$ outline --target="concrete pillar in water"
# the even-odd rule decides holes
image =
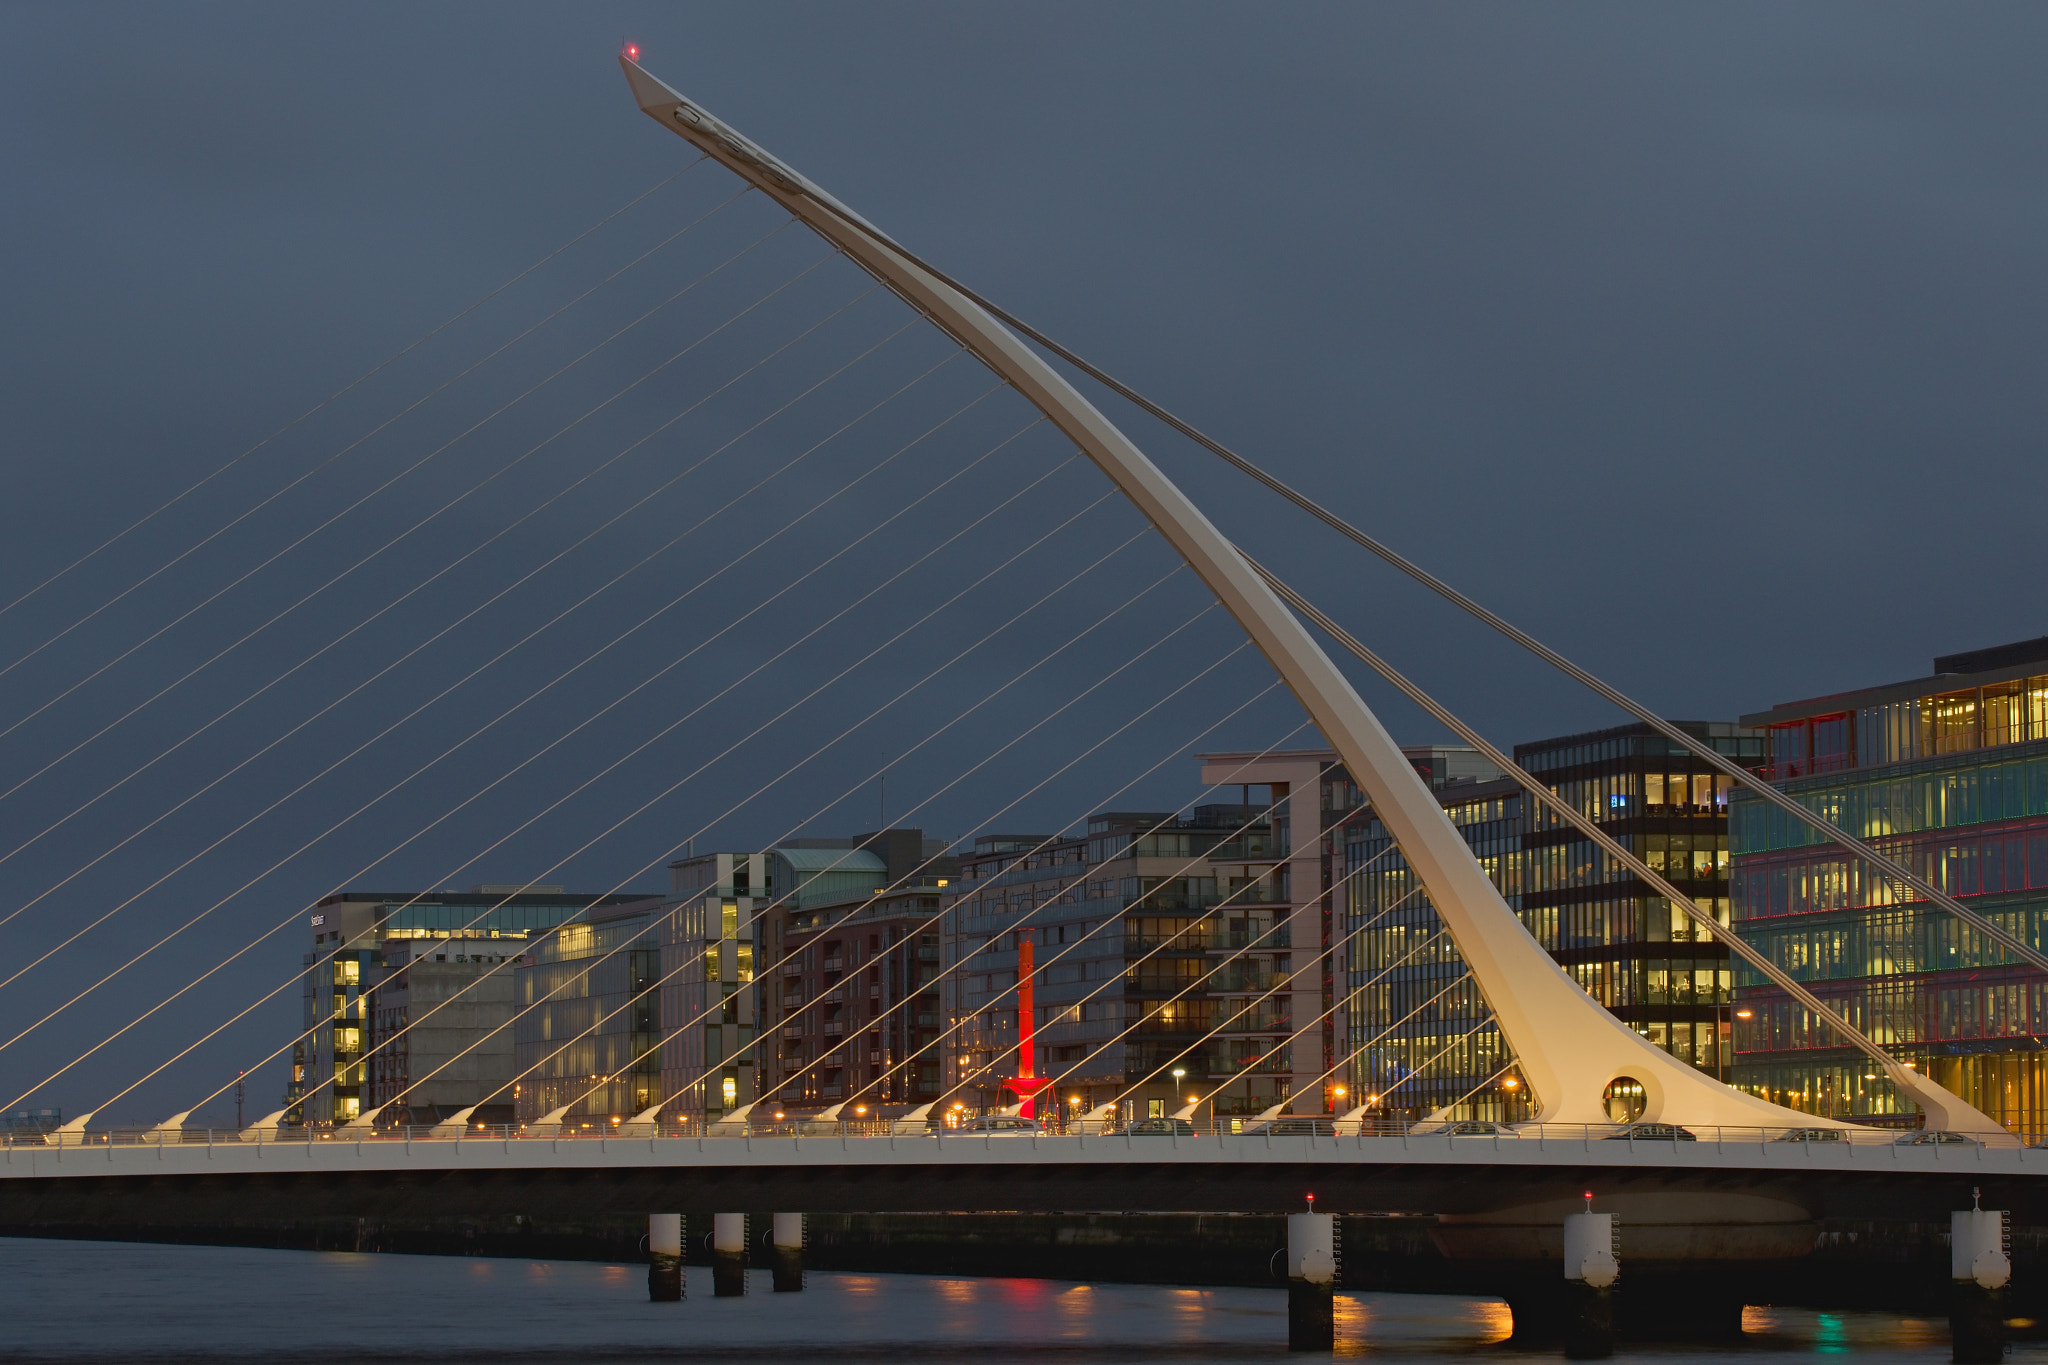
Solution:
[[[714,1215],[713,1246],[713,1280],[715,1297],[742,1297],[746,1292],[745,1273],[747,1254],[747,1215],[740,1213],[718,1213]]]
[[[1589,1195],[1586,1211],[1565,1216],[1563,1234],[1563,1311],[1561,1318],[1564,1354],[1571,1359],[1596,1359],[1612,1356],[1614,1344],[1613,1288],[1619,1272],[1613,1215],[1591,1213]]]
[[[771,1247],[773,1255],[773,1288],[775,1292],[800,1292],[804,1286],[803,1250],[805,1239],[805,1215],[801,1213],[775,1213],[772,1220]]]
[[[1994,1365],[2003,1358],[2005,1346],[2004,1314],[2006,1285],[2010,1277],[2011,1265],[2006,1243],[2007,1233],[2005,1211],[1975,1208],[1951,1213],[1952,1257],[1951,1323],[1953,1361],[1970,1365]]]
[[[648,1242],[650,1257],[648,1280],[650,1301],[680,1301],[685,1297],[684,1284],[683,1251],[684,1240],[683,1215],[675,1213],[648,1215]]]
[[[1334,1290],[1337,1272],[1335,1216],[1310,1212],[1288,1215],[1287,1226],[1286,1266],[1288,1282],[1288,1349],[1292,1351],[1331,1351],[1334,1346]]]

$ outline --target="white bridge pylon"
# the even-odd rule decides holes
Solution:
[[[1532,937],[1480,867],[1440,805],[1342,672],[1227,538],[1123,433],[1013,333],[847,207],[623,55],[621,64],[642,112],[740,175],[838,248],[995,371],[1058,427],[1143,513],[1209,587],[1278,672],[1362,787],[1420,878],[1513,1049],[1544,1123],[1606,1124],[1605,1092],[1614,1080],[1631,1077],[1644,1087],[1646,1121],[1729,1126],[1849,1126],[1793,1111],[1726,1086],[1654,1046],[1599,1005]]]

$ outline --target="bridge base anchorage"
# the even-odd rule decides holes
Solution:
[[[1286,1270],[1288,1283],[1288,1350],[1329,1352],[1335,1347],[1334,1316],[1334,1294],[1338,1263],[1334,1215],[1302,1213],[1287,1216]]]
[[[740,1297],[746,1294],[747,1215],[742,1213],[716,1213],[714,1217],[714,1227],[712,1237],[714,1297]]]
[[[800,1292],[804,1287],[804,1267],[805,1215],[801,1213],[775,1213],[772,1220],[771,1237],[773,1292]]]
[[[1564,1218],[1561,1323],[1564,1355],[1570,1359],[1602,1359],[1612,1355],[1615,1346],[1613,1288],[1619,1273],[1617,1235],[1613,1214],[1591,1213],[1588,1198],[1589,1211],[1571,1214]]]
[[[685,1296],[685,1276],[683,1259],[684,1233],[683,1215],[674,1213],[648,1215],[648,1244],[650,1259],[648,1275],[650,1301],[661,1302],[681,1301]]]
[[[1952,1359],[1960,1365],[1993,1365],[2003,1359],[2006,1346],[2006,1291],[2011,1269],[2005,1211],[1975,1209],[1954,1211],[1951,1217],[1952,1278],[1950,1308]]]

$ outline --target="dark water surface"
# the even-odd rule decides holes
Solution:
[[[684,1359],[703,1362],[858,1359],[993,1363],[1018,1357],[1075,1363],[1142,1360],[1228,1362],[1287,1359],[1283,1291],[813,1272],[803,1294],[774,1296],[760,1271],[743,1299],[714,1300],[707,1268],[692,1268],[686,1303],[649,1303],[642,1265],[13,1239],[0,1239],[0,1360],[36,1362],[252,1360],[610,1362]],[[1624,1349],[1616,1360],[1763,1362],[1851,1352],[1903,1363],[1948,1361],[1946,1323],[1882,1314],[1750,1309],[1742,1344]],[[1338,1356],[1454,1357],[1500,1363],[1557,1360],[1556,1354],[1507,1348],[1508,1312],[1498,1301],[1404,1294],[1346,1294],[1338,1303]],[[2008,1359],[2048,1363],[2048,1347],[2021,1344]]]

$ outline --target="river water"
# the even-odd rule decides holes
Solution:
[[[692,1267],[686,1303],[650,1304],[641,1265],[0,1239],[0,1360],[26,1362],[157,1362],[273,1360],[542,1362],[892,1360],[989,1364],[1020,1358],[1054,1362],[1199,1361],[1207,1365],[1286,1359],[1283,1290],[1080,1284],[1056,1281],[812,1272],[802,1295],[773,1295],[766,1272],[756,1272],[745,1299],[714,1299],[708,1269]],[[1624,1349],[1616,1360],[1750,1364],[1853,1352],[1894,1363],[1948,1361],[1946,1322],[1882,1314],[1749,1309],[1742,1344]],[[1338,1301],[1338,1356],[1555,1362],[1556,1354],[1508,1349],[1508,1311],[1497,1301],[1402,1294],[1345,1294]],[[2008,1360],[2048,1365],[2048,1346],[2017,1345]]]

